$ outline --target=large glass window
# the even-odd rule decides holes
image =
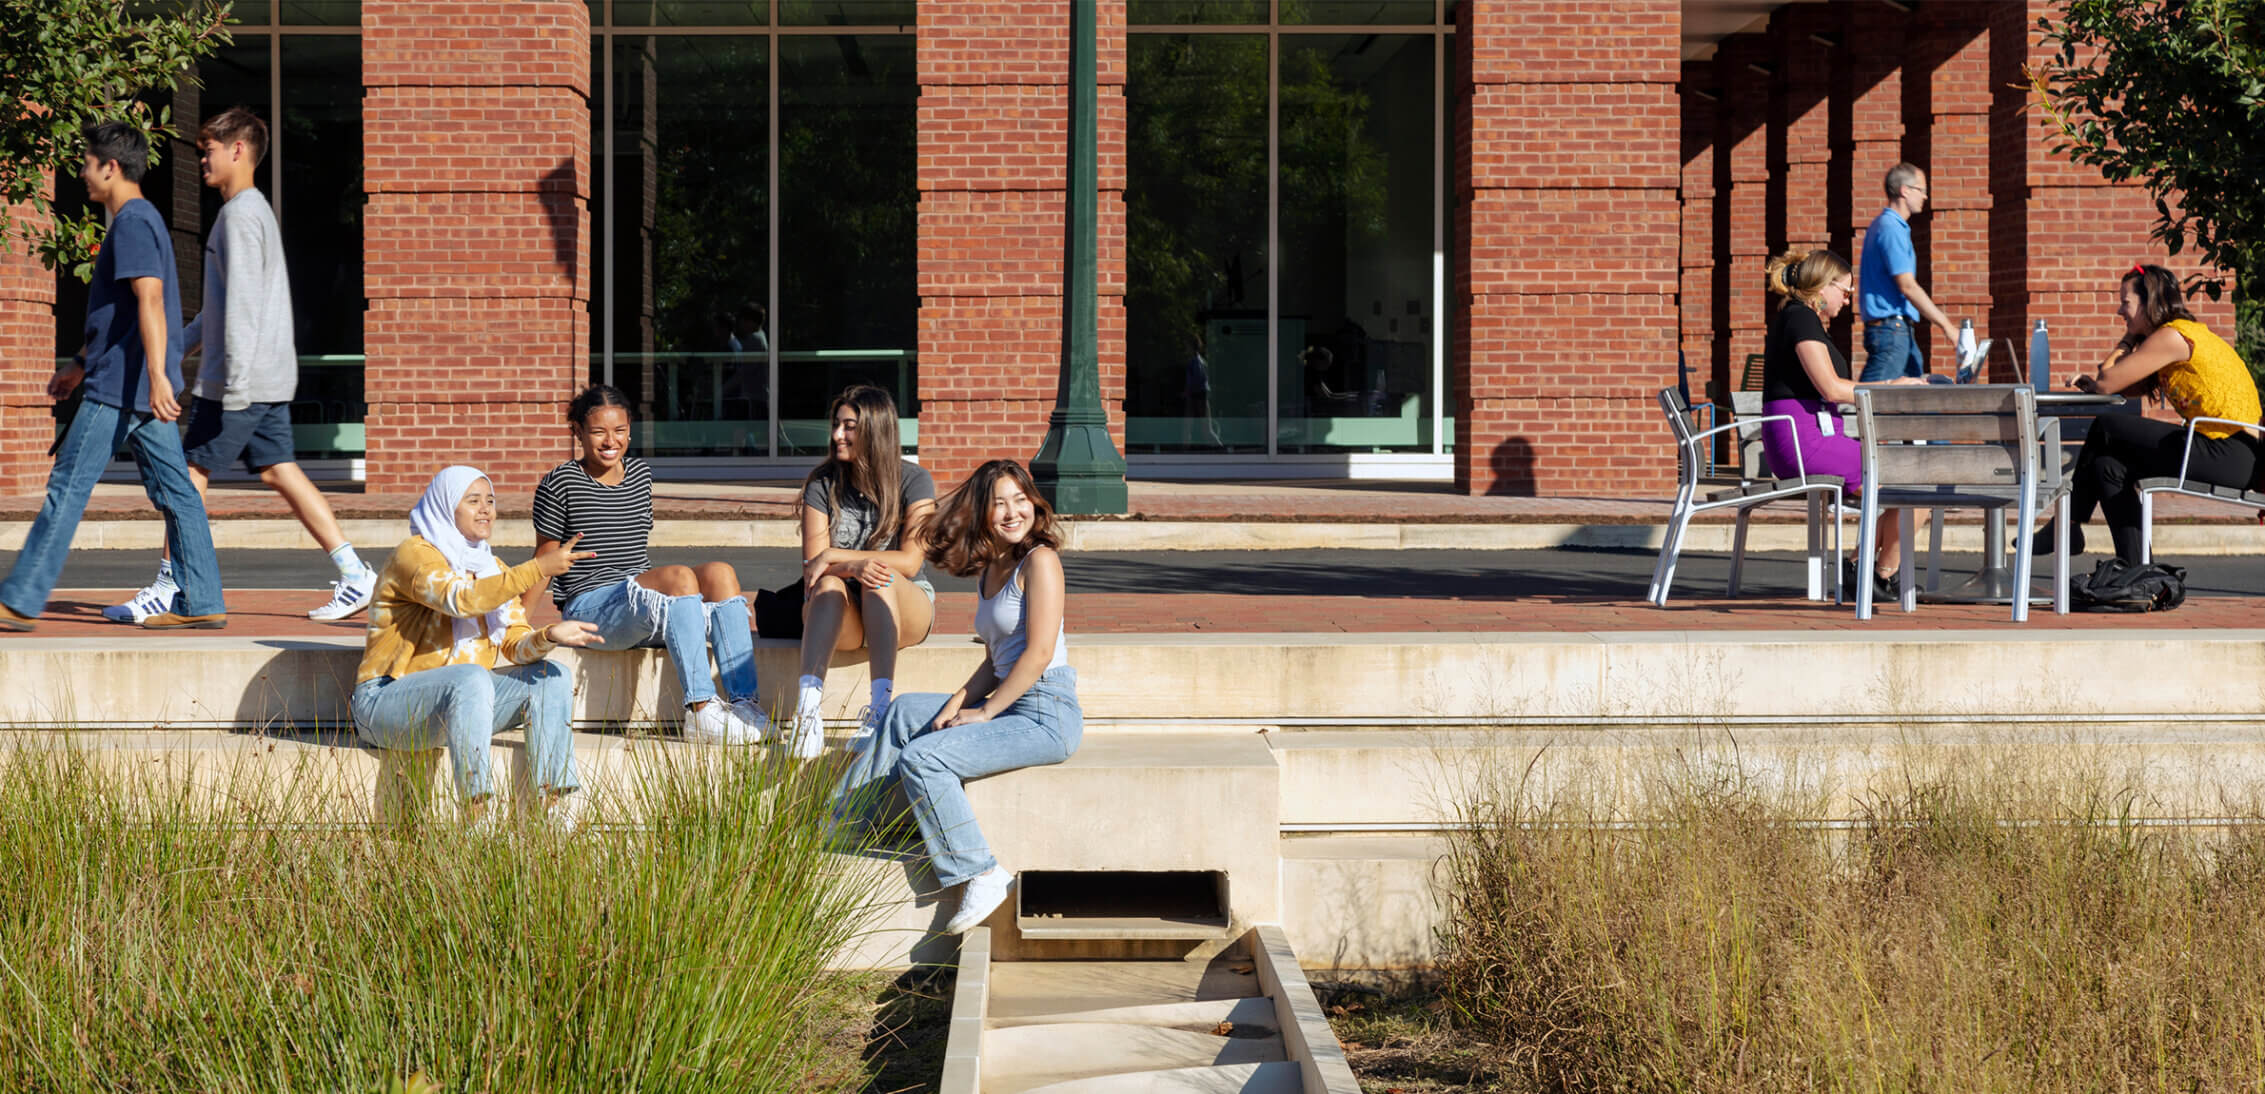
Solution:
[[[222,204],[216,191],[202,185],[194,134],[203,119],[235,106],[250,108],[269,124],[271,146],[253,179],[277,213],[289,268],[300,370],[292,412],[298,455],[318,477],[353,477],[363,445],[362,147],[359,0],[238,1],[232,42],[200,62],[193,80],[153,104],[168,107],[181,136],[156,150],[158,162],[144,179],[144,193],[171,225],[184,310],[190,318],[203,307],[202,245]],[[56,316],[58,356],[67,356],[79,347],[87,286],[67,275],[59,277]],[[87,198],[74,172],[57,176],[58,208],[82,208]],[[194,354],[183,363],[193,385],[202,357]],[[139,10],[165,10],[170,0]]]
[[[1357,458],[1438,462],[1453,441],[1441,388],[1445,348],[1443,78],[1440,61],[1450,29],[1431,0],[1185,4],[1164,0],[1133,0],[1128,38],[1127,447],[1131,454],[1173,458],[1218,453],[1344,461]]]
[[[914,121],[917,93],[913,39],[898,28],[913,19],[910,3],[784,0],[776,6],[743,0],[616,0],[592,5],[600,100],[593,103],[595,225],[600,242],[591,377],[621,387],[640,407],[646,455],[720,469],[745,468],[749,456],[804,462],[824,449],[826,403],[839,389],[859,380],[890,388],[899,403],[908,448],[917,441]]]

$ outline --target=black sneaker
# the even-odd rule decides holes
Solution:
[[[2049,521],[2032,535],[2031,552],[2033,556],[2043,556],[2052,554],[2054,549],[2055,521]],[[2085,538],[2082,526],[2073,524],[2068,531],[2069,553],[2071,558],[2083,555],[2085,548]]]
[[[1899,602],[1901,597],[1899,581],[1897,574],[1879,574],[1875,572],[1872,576],[1873,599],[1875,603],[1892,602]]]

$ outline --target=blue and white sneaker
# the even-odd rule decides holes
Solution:
[[[118,623],[138,624],[148,617],[169,612],[179,591],[177,584],[168,576],[162,576],[138,592],[125,603],[104,608],[101,615],[106,619]]]
[[[308,618],[317,621],[333,621],[342,620],[365,609],[373,598],[378,575],[373,571],[365,569],[355,575],[342,578],[332,584],[334,596],[326,605],[308,612]]]

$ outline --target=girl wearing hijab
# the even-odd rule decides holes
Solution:
[[[415,751],[447,746],[456,788],[470,822],[494,824],[486,806],[493,793],[489,739],[524,718],[536,785],[553,820],[571,830],[583,814],[569,722],[572,686],[564,671],[544,659],[555,647],[585,647],[601,641],[591,623],[567,621],[537,631],[529,625],[519,597],[545,579],[562,575],[593,552],[575,552],[576,537],[506,570],[487,546],[495,517],[495,495],[490,481],[478,469],[452,465],[436,475],[409,517],[412,535],[397,548],[379,576],[351,708],[359,738],[380,749]]]

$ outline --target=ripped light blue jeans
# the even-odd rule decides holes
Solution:
[[[997,864],[977,824],[964,789],[964,781],[1023,768],[1061,763],[1077,750],[1082,738],[1082,711],[1075,692],[1076,670],[1066,665],[1049,670],[1005,711],[985,722],[926,732],[949,696],[931,693],[896,695],[869,747],[845,772],[837,795],[846,812],[862,812],[883,797],[889,777],[900,781],[922,835],[938,884],[945,887],[961,883]]]
[[[569,600],[562,613],[565,619],[594,624],[604,640],[599,649],[665,648],[680,683],[685,706],[717,699],[717,688],[708,668],[711,647],[727,701],[756,698],[758,686],[748,604],[743,596],[709,604],[696,594],[674,597],[646,588],[632,578],[583,592]]]

